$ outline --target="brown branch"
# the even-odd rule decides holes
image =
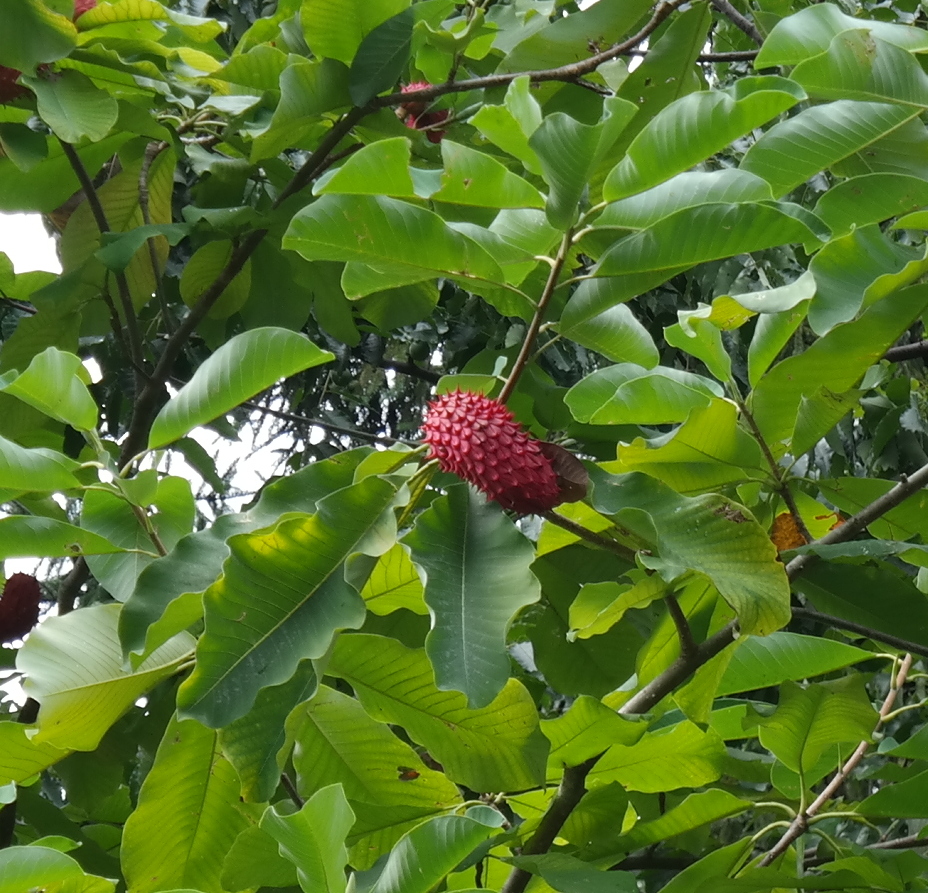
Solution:
[[[59,616],[66,614],[74,609],[81,589],[90,576],[90,571],[84,556],[80,556],[75,559],[71,570],[60,582],[57,598],[57,612]]]
[[[531,355],[539,331],[559,278],[569,253],[573,231],[571,227],[564,234],[533,316],[517,358],[498,398],[499,402],[505,404],[511,395]]]
[[[144,371],[144,361],[141,337],[134,306],[132,302],[127,278],[123,272],[114,272],[125,322],[130,358],[137,372],[137,388],[139,384],[138,374]],[[101,235],[112,231],[92,179],[73,146],[63,140],[59,140],[62,149],[84,192],[96,224]]]
[[[807,828],[810,821],[835,794],[858,764],[870,746],[870,742],[862,741],[845,763],[823,790],[809,806],[793,820],[782,836],[760,861],[759,865],[763,867],[768,866],[786,851],[792,843],[802,835]],[[875,730],[879,729],[891,711],[899,691],[904,684],[912,663],[912,654],[906,654],[881,707]]]
[[[910,476],[905,477],[890,490],[862,509],[856,514],[818,540],[814,541],[813,545],[826,545],[851,541],[869,525],[913,495],[928,484],[928,463]],[[818,558],[814,553],[804,553],[793,558],[786,566],[787,575],[791,581]]]
[[[665,598],[670,615],[676,627],[681,649],[681,656],[686,659],[690,659],[696,652],[697,647],[687,619],[675,595],[669,593]]]
[[[904,652],[909,652],[928,659],[928,647],[919,644],[845,619],[802,607],[793,607],[792,616],[798,619],[804,619],[818,622],[827,627],[843,629],[883,643]]]
[[[547,511],[541,516],[551,523],[605,550],[610,551],[634,565],[636,557],[636,551],[603,535],[596,533],[565,517],[552,511]]]
[[[594,71],[602,64],[625,54],[639,45],[651,35],[667,17],[687,0],[664,0],[656,4],[651,19],[632,37],[584,60],[555,68],[493,75],[433,85],[423,89],[404,93],[399,92],[376,98],[370,105],[375,108],[395,106],[410,102],[426,102],[447,94],[507,85],[521,77],[529,77],[532,83],[555,81],[571,82]]]
[[[281,785],[287,793],[291,800],[298,809],[302,808],[305,802],[299,794],[295,784],[286,772],[281,773],[280,780]]]
[[[928,338],[914,343],[899,345],[890,348],[884,353],[883,358],[890,362],[899,362],[928,356]]]
[[[735,640],[735,625],[733,621],[698,646],[690,657],[681,656],[666,670],[644,687],[617,711],[623,715],[635,715],[647,712],[698,669],[718,654]],[[601,756],[601,754],[577,766],[566,768],[559,788],[535,832],[522,849],[523,854],[534,855],[548,851],[572,811],[579,803],[585,792],[585,780]],[[510,873],[500,893],[523,893],[532,877],[529,871],[516,867]]]
[[[740,13],[728,0],[711,0],[712,4],[716,10],[725,16],[740,30],[753,40],[759,46],[763,45],[764,40],[763,36],[752,21]]]

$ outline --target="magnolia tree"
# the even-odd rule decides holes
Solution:
[[[17,273],[0,254],[0,558],[40,561],[37,576],[9,571],[0,604],[6,696],[0,721],[0,891],[376,891],[624,891],[914,890],[928,887],[928,726],[922,720],[928,628],[925,486],[928,454],[921,318],[928,306],[927,34],[917,2],[806,5],[802,0],[598,0],[290,0],[275,2],[4,0],[0,10],[0,209],[42,213],[58,241],[63,273]],[[217,441],[263,430],[278,451],[252,495],[232,491]]]

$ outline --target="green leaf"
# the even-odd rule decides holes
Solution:
[[[575,766],[594,756],[604,752],[609,746],[618,743],[629,745],[636,743],[646,731],[646,724],[626,719],[594,698],[581,694],[566,712],[556,719],[542,720],[541,729],[551,743],[551,749],[548,759],[549,776],[557,778],[564,767]]]
[[[510,676],[510,665],[505,633],[513,617],[524,607],[537,601],[541,590],[529,568],[534,558],[534,548],[502,511],[471,488],[463,485],[452,488],[418,517],[412,531],[403,540],[425,581],[425,599],[432,617],[432,628],[426,640],[426,651],[434,669],[437,688],[465,693],[470,707],[485,707],[497,696]]]
[[[198,643],[196,668],[178,692],[178,706],[185,716],[194,717],[213,727],[222,727],[250,710],[261,687],[281,684],[292,676],[300,660],[323,657],[339,629],[360,627],[364,620],[364,604],[355,588],[344,580],[343,563],[352,553],[365,549],[363,541],[385,512],[391,521],[396,487],[381,478],[368,477],[319,501],[317,514],[284,520],[264,533],[240,534],[229,539],[230,555],[223,566],[223,575],[204,594],[205,630]]]
[[[811,226],[821,227],[808,212],[790,204],[717,203],[682,209],[658,221],[648,228],[632,234],[619,241],[604,255],[594,271],[595,276],[613,276],[662,270],[668,279],[679,268],[792,242],[817,242],[818,236]]]
[[[31,557],[73,557],[77,555],[90,555],[120,552],[121,548],[103,537],[85,529],[54,519],[28,515],[18,515],[0,519],[0,561],[10,558]]]
[[[485,250],[450,227],[437,214],[401,201],[381,196],[354,196],[324,195],[294,216],[283,240],[283,247],[296,251],[308,260],[358,261],[370,270],[362,288],[359,278],[348,296],[358,297],[393,286],[423,281],[443,273],[467,281],[474,280],[505,281],[498,264]]]
[[[731,483],[751,479],[763,480],[769,474],[756,441],[738,426],[738,410],[730,401],[714,398],[704,407],[693,408],[684,423],[670,433],[649,439],[635,438],[631,443],[619,445],[615,470],[621,472],[639,471],[651,475],[683,494],[703,492]]]
[[[910,540],[917,536],[928,540],[928,513],[928,493],[919,490],[900,504],[890,509],[866,527],[872,536],[885,540]],[[890,480],[846,477],[840,479],[823,481],[818,484],[825,497],[842,511],[850,515],[855,514],[875,500],[883,496],[896,485]]]
[[[560,325],[559,334],[581,345],[596,351],[616,363],[631,363],[650,369],[658,365],[659,353],[649,332],[637,319],[628,307],[620,304],[609,308],[587,319],[579,320],[570,325]]]
[[[821,3],[798,11],[780,20],[768,35],[755,62],[758,68],[781,65],[794,65],[828,50],[834,38],[843,32],[851,30],[865,29],[881,40],[912,51],[923,51],[928,49],[928,38],[923,30],[909,26],[850,16],[831,3]]]
[[[517,856],[512,859],[513,864],[542,878],[545,884],[560,893],[571,893],[582,890],[586,893],[637,893],[638,887],[635,875],[623,871],[598,869],[576,857],[560,852],[551,852],[542,854],[527,856]]]
[[[77,463],[60,453],[52,450],[41,448],[28,449],[0,436],[0,488],[17,492],[26,491],[49,492],[74,488],[79,484],[72,471],[77,468]]]
[[[880,39],[866,30],[848,30],[836,36],[826,52],[805,61],[796,66],[791,76],[813,96],[832,99],[887,100],[921,109],[928,104],[928,77],[912,53]]]
[[[431,200],[466,205],[494,208],[545,208],[544,197],[526,181],[510,171],[500,162],[485,153],[445,139],[440,143],[444,168],[441,177],[441,185],[438,191],[431,194]]]
[[[510,82],[503,105],[483,105],[469,121],[488,140],[519,160],[533,174],[541,175],[542,169],[539,159],[528,140],[542,122],[542,116],[539,104],[532,95],[528,76],[521,76]]]
[[[369,893],[428,893],[481,843],[491,836],[503,821],[503,816],[494,809],[478,806],[470,808],[466,815],[441,816],[430,819],[407,833],[391,852],[376,883],[369,889]]]
[[[666,583],[657,575],[645,575],[638,571],[630,571],[626,576],[634,582],[628,583],[609,582],[585,584],[571,605],[569,617],[571,629],[568,634],[569,639],[586,639],[606,632],[618,623],[629,609],[642,609],[652,602],[669,594]]]
[[[302,335],[288,330],[266,327],[247,331],[230,339],[218,349],[198,368],[193,377],[160,411],[152,426],[148,448],[157,449],[185,435],[194,428],[213,420],[281,379],[333,359],[335,355],[319,348]]]
[[[124,233],[115,234],[106,232],[103,236],[103,247],[95,252],[95,257],[111,270],[118,272],[125,270],[138,250],[150,239],[156,236],[164,236],[170,245],[176,245],[191,232],[190,224],[171,224],[155,224],[139,226]]]
[[[13,3],[4,3],[0,9],[0,63],[20,71],[33,72],[38,64],[54,62],[70,53],[77,43],[77,31],[67,17],[55,13],[39,0],[19,0]]]
[[[92,490],[85,495],[81,513],[81,525],[120,547],[115,554],[87,556],[88,565],[96,578],[117,601],[125,601],[133,592],[140,573],[157,557],[156,547],[148,530],[141,524],[134,508],[124,499],[104,490]],[[157,480],[152,471],[152,479],[156,485],[152,492],[143,495],[141,508],[164,548],[170,550],[193,528],[195,517],[195,505],[189,482],[183,478],[167,476]]]
[[[918,592],[910,578],[899,576],[891,570],[877,566],[831,562],[810,566],[794,585],[817,609],[866,626],[871,629],[923,644],[928,644],[928,603]],[[874,600],[873,592],[880,592],[879,600]]]
[[[809,323],[815,333],[823,336],[836,325],[854,318],[862,307],[867,307],[890,293],[914,282],[928,270],[928,253],[902,245],[888,238],[876,224],[868,225],[861,224],[851,232],[826,244],[811,261],[810,270],[815,277],[816,291],[808,310]]]
[[[808,307],[808,301],[804,300],[794,309],[762,314],[758,319],[748,352],[748,371],[750,384],[755,388],[805,318]],[[814,278],[807,271],[799,280],[783,289],[797,287],[794,292],[804,293],[808,290],[814,294]],[[800,287],[800,280],[805,280]]]
[[[527,690],[512,678],[493,702],[483,709],[467,709],[465,697],[457,692],[443,692],[435,686],[432,670],[424,650],[410,650],[395,640],[366,635],[354,634],[339,637],[327,671],[348,681],[368,713],[376,719],[403,726],[412,739],[423,745],[442,765],[448,777],[477,791],[514,790],[539,784],[544,776],[547,742],[539,731],[537,711]]]
[[[176,673],[180,664],[191,657],[194,641],[188,633],[181,633],[162,646],[134,671],[125,669],[117,634],[119,604],[96,605],[59,617],[49,618],[35,629],[18,653],[17,668],[27,676],[23,686],[27,693],[41,703],[35,741],[74,750],[94,750],[107,730],[139,697],[161,680]]]
[[[383,195],[413,198],[416,194],[410,172],[410,140],[406,137],[393,137],[371,143],[353,154],[339,167],[318,178],[313,189],[315,195],[330,193]]]
[[[286,755],[284,723],[291,710],[298,704],[312,697],[318,686],[318,678],[312,661],[302,661],[291,679],[279,685],[266,687],[259,692],[252,710],[220,730],[220,742],[223,752],[235,769],[241,781],[243,799],[247,802],[267,802],[271,799],[280,782],[280,776]]]
[[[551,188],[546,210],[549,223],[558,230],[565,230],[576,221],[581,197],[593,172],[613,146],[619,135],[638,110],[632,102],[613,97],[604,101],[604,111],[599,123],[592,125],[583,124],[566,114],[559,112],[547,115],[529,139],[529,144],[539,159],[545,180]]]
[[[26,890],[63,891],[78,893],[111,893],[117,889],[115,881],[85,873],[78,861],[64,853],[50,847],[32,844],[28,846],[11,846],[0,852],[0,893],[21,893]]]
[[[765,637],[746,637],[735,650],[716,692],[717,696],[772,687],[791,680],[799,680],[822,675],[873,658],[873,653],[838,641],[780,631]]]
[[[137,808],[125,824],[121,849],[121,863],[128,887],[139,893],[147,893],[186,886],[208,893],[219,893],[224,859],[237,835],[250,824],[238,807],[239,781],[230,763],[221,756],[216,733],[191,720],[179,721],[174,717],[168,725],[152,766],[142,785]]]
[[[804,91],[788,79],[772,76],[741,78],[730,91],[700,91],[681,97],[660,111],[631,142],[626,154],[610,173],[603,187],[604,199],[612,201],[654,186],[712,156],[732,142],[779,115],[805,98]]]
[[[34,739],[36,727],[10,721],[0,722],[0,785],[23,782],[67,756],[70,751],[58,748],[53,745],[36,743]]]
[[[595,788],[615,780],[631,791],[654,792],[671,791],[686,787],[696,787],[716,781],[722,774],[725,756],[725,745],[714,731],[702,731],[694,724],[686,721],[670,728],[648,733],[639,742],[627,746],[622,744],[613,745],[594,767],[588,777],[588,783]]]
[[[11,376],[9,383],[3,384],[10,374],[0,379],[0,389],[30,405],[49,416],[81,430],[93,429],[97,422],[97,407],[82,378],[87,375],[79,357],[50,346],[33,358],[27,369],[20,374]]]
[[[234,251],[234,247],[231,241],[213,241],[201,246],[185,264],[179,283],[180,293],[185,304],[191,308],[195,306],[204,292],[214,283],[228,265]],[[207,319],[224,319],[240,310],[247,300],[251,287],[251,264],[249,258],[226,286],[207,314]]]
[[[709,203],[763,202],[774,199],[769,184],[761,178],[747,172],[732,168],[727,168],[719,171],[680,173],[652,188],[608,204],[594,223],[596,228],[643,229],[679,210]]]
[[[816,203],[814,211],[832,230],[835,236],[847,234],[856,228],[876,223],[914,211],[928,204],[928,186],[922,178],[896,173],[873,173],[850,178],[837,184],[827,191]]]
[[[740,168],[768,180],[776,197],[782,196],[817,173],[867,147],[906,124],[914,115],[913,110],[896,104],[840,100],[810,107],[771,128],[744,155]]]
[[[397,542],[387,553],[380,557],[369,575],[361,593],[369,610],[376,615],[385,615],[400,609],[405,609],[421,615],[428,614],[428,608],[423,597],[424,589],[420,577],[405,548]]]
[[[282,815],[271,805],[262,817],[260,827],[276,839],[282,854],[296,865],[298,878],[303,889],[331,893],[342,893],[346,888],[345,868],[349,859],[344,841],[356,817],[347,802],[341,785],[333,784],[318,791],[293,815]]]
[[[664,424],[684,421],[693,409],[706,407],[713,398],[722,396],[721,388],[715,382],[694,374],[663,366],[657,366],[649,370],[631,363],[620,363],[594,372],[568,390],[565,401],[574,417],[579,421],[591,424]]]
[[[412,9],[407,8],[381,23],[363,38],[351,63],[349,89],[352,101],[357,106],[364,106],[379,93],[389,90],[396,82],[405,69],[411,53],[413,27],[415,19]]]
[[[867,309],[858,320],[838,325],[802,353],[783,360],[763,376],[751,394],[750,408],[764,437],[776,453],[783,451],[782,443],[790,438],[795,428],[800,405],[803,398],[826,409],[830,397],[842,394],[857,385],[867,369],[878,360],[928,304],[928,289],[923,285],[914,285],[890,295]],[[818,436],[824,436],[837,420],[828,414]]]
[[[37,95],[39,115],[58,138],[67,143],[77,143],[85,139],[100,141],[107,135],[116,123],[118,115],[118,103],[108,92],[99,88],[86,76],[75,70],[65,69],[52,78],[39,77],[31,78],[25,77],[24,81]]]
[[[744,812],[751,807],[750,801],[739,798],[725,790],[711,789],[706,791],[688,795],[680,804],[672,808],[656,819],[640,822],[619,840],[623,851],[631,851],[653,844],[662,842],[700,827]]]
[[[638,554],[645,567],[655,568],[668,583],[688,572],[696,572],[709,578],[722,596],[737,613],[742,633],[767,634],[785,625],[790,619],[788,583],[782,565],[776,559],[776,550],[765,531],[744,508],[718,494],[689,498],[681,496],[659,482],[638,473],[612,476],[594,467],[592,505],[599,511],[614,518],[634,534],[654,544],[654,555]]]
[[[856,744],[863,740],[869,741],[878,720],[878,714],[872,707],[861,676],[853,675],[830,682],[810,684],[806,689],[793,682],[784,682],[781,686],[777,709],[771,716],[760,718],[760,740],[788,769],[801,774],[813,768],[826,749],[837,743]]]
[[[895,819],[921,819],[926,817],[928,798],[928,772],[921,772],[913,777],[885,786],[862,801],[856,809],[862,816],[887,817]]]
[[[202,617],[202,594],[220,575],[223,563],[229,554],[228,539],[235,534],[250,532],[275,523],[285,512],[314,512],[320,499],[352,483],[355,468],[370,451],[367,447],[341,453],[327,460],[315,462],[298,472],[266,485],[257,504],[246,513],[221,516],[211,527],[184,537],[168,555],[155,561],[143,571],[120,617],[120,634],[127,655],[134,660],[138,654],[145,654],[179,630],[186,628]]]
[[[300,17],[306,42],[316,57],[340,60],[347,65],[352,62],[365,36],[371,33],[377,26],[406,9],[411,0],[303,0]]]

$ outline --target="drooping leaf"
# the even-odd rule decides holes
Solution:
[[[122,840],[121,863],[129,888],[144,893],[185,886],[207,893],[221,893],[220,880],[225,856],[238,834],[248,826],[248,819],[237,809],[240,786],[233,767],[221,754],[216,733],[193,720],[178,721],[175,717],[168,725],[151,769],[142,785],[138,806],[126,822]]]
[[[789,621],[789,588],[782,565],[776,561],[776,550],[763,529],[745,509],[717,494],[691,498],[683,497],[653,479],[637,473],[612,477],[594,468],[592,504],[599,511],[616,518],[620,524],[654,545],[654,554],[639,556],[645,566],[656,569],[669,583],[681,574],[694,571],[707,576],[738,615],[741,632],[771,633]]]
[[[355,818],[340,785],[333,784],[318,791],[306,801],[296,814],[282,815],[271,805],[262,817],[260,827],[277,840],[282,854],[296,865],[298,878],[303,889],[317,890],[321,893],[343,893],[346,887],[345,867],[349,858],[344,842]]]
[[[58,138],[67,143],[78,143],[86,139],[94,141],[102,140],[116,123],[118,115],[118,105],[115,99],[105,90],[99,88],[85,75],[77,71],[66,69],[53,78],[37,77],[24,80],[37,95],[39,114]]]
[[[65,890],[83,893],[111,893],[116,890],[116,883],[112,880],[97,876],[86,874],[78,861],[65,853],[50,847],[39,845],[11,846],[0,852],[0,893],[20,893],[25,890]]]
[[[851,675],[832,682],[816,683],[804,688],[793,682],[786,682],[781,685],[778,707],[772,715],[760,720],[760,741],[792,771],[802,773],[812,768],[827,748],[837,743],[857,744],[862,740],[869,740],[879,718],[871,705],[860,676]]]
[[[395,83],[406,67],[411,52],[413,27],[415,19],[412,9],[406,8],[382,22],[364,36],[351,63],[349,91],[355,106],[363,106],[379,93],[389,90]]]
[[[467,709],[464,695],[454,692],[442,692],[435,686],[433,672],[424,651],[410,649],[391,639],[358,634],[340,637],[336,644],[328,670],[351,684],[368,713],[376,719],[400,725],[441,763],[450,778],[477,791],[516,789],[538,784],[543,777],[548,746],[539,729],[537,712],[527,691],[517,680],[511,679],[493,702],[483,709]]]
[[[180,633],[157,650],[133,672],[125,669],[117,634],[119,605],[107,603],[46,620],[31,634],[28,641],[18,652],[18,669],[26,675],[24,687],[28,694],[40,702],[36,743],[47,743],[63,749],[93,750],[111,725],[145,693],[161,680],[177,672],[181,663],[190,658],[194,643],[193,637],[186,633]]]
[[[316,514],[284,520],[265,532],[237,535],[229,540],[230,555],[223,567],[223,575],[204,594],[205,630],[198,643],[196,668],[180,689],[177,703],[183,715],[195,717],[212,727],[222,727],[248,712],[262,687],[281,684],[290,678],[301,660],[322,658],[339,629],[360,627],[364,619],[364,604],[357,590],[344,579],[343,564],[352,553],[365,549],[362,542],[385,513],[391,513],[396,487],[380,477],[368,477],[321,500]]]
[[[161,447],[181,437],[197,426],[212,420],[283,378],[333,359],[334,355],[317,347],[302,335],[287,330],[268,327],[250,330],[232,338],[210,356],[197,370],[193,377],[161,410],[153,423],[149,440],[149,450]]]
[[[535,551],[504,513],[468,486],[451,487],[447,495],[432,503],[428,510],[417,518],[414,528],[402,541],[410,548],[412,561],[422,570],[425,587],[424,597],[434,621],[425,645],[439,689],[465,693],[470,707],[486,707],[500,692],[510,675],[506,630],[513,617],[522,608],[538,600],[541,588],[529,569]]]

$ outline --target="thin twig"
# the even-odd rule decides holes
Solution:
[[[736,401],[740,412],[750,428],[753,436],[761,450],[775,483],[775,489],[783,500],[798,530],[803,537],[806,543],[812,542],[813,538],[800,514],[783,471],[777,462],[753,415],[741,397],[736,393]]]
[[[886,493],[862,509],[840,526],[835,528],[819,539],[814,541],[813,545],[826,545],[851,541],[869,525],[913,495],[928,484],[928,463],[911,475],[904,478]],[[787,577],[792,580],[819,557],[810,552],[796,556],[786,566]]]
[[[676,627],[681,649],[681,656],[686,659],[691,659],[696,652],[697,647],[687,619],[675,595],[669,593],[665,598],[670,615]]]
[[[760,46],[764,43],[764,38],[753,22],[742,14],[727,0],[711,0],[712,4],[718,11],[724,15],[738,28]]]
[[[798,619],[804,619],[818,622],[827,627],[843,629],[866,637],[890,646],[904,652],[909,652],[928,659],[928,647],[919,644],[845,619],[802,607],[793,607],[792,616]]]
[[[94,184],[87,170],[73,146],[62,140],[58,140],[84,192],[101,237],[111,229]],[[127,279],[123,272],[115,272],[115,277],[128,336],[129,354],[138,374],[144,367],[142,341]]]
[[[399,92],[376,98],[371,104],[375,108],[395,106],[410,102],[426,102],[446,94],[504,86],[521,77],[527,77],[534,83],[553,81],[573,81],[596,70],[602,64],[623,55],[638,46],[652,34],[669,15],[688,0],[667,0],[657,4],[650,20],[634,35],[621,43],[581,61],[550,69],[499,74],[433,85],[422,89],[405,93]]]
[[[505,404],[511,395],[532,352],[541,325],[557,284],[561,272],[569,254],[574,229],[568,228],[564,234],[544,287],[522,345],[512,369],[498,397],[499,402]]]
[[[697,646],[695,651],[688,659],[681,655],[670,667],[649,683],[621,707],[618,712],[623,715],[638,715],[650,710],[700,667],[724,650],[735,639],[735,623],[731,622],[704,642]],[[523,855],[547,853],[566,820],[585,794],[585,780],[602,755],[602,753],[577,766],[567,768],[557,791],[536,830],[523,847]],[[502,888],[502,893],[523,893],[532,876],[527,870],[516,867],[510,873]]]
[[[862,741],[841,768],[811,804],[795,818],[786,831],[777,842],[760,861],[760,867],[768,866],[786,851],[792,843],[802,835],[808,827],[809,822],[835,794],[859,763],[870,746],[870,742]],[[875,730],[879,729],[886,717],[891,711],[899,691],[904,684],[912,663],[912,654],[906,654],[882,705]]]
[[[636,551],[633,549],[595,532],[563,516],[552,511],[546,511],[542,516],[549,522],[589,542],[615,554],[633,564],[635,563]]]
[[[288,774],[284,772],[280,777],[280,783],[298,810],[302,808],[305,802],[299,794],[295,784]]]
[[[890,362],[899,362],[928,356],[928,338],[914,343],[899,345],[890,348],[884,353],[883,358]]]

